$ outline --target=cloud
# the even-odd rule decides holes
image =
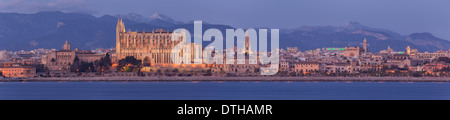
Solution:
[[[0,10],[3,11],[12,12],[29,13],[33,13],[43,11],[53,11],[72,12],[86,12],[90,13],[92,12],[86,10],[85,8],[86,3],[85,0],[0,0]]]

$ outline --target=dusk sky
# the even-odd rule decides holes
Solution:
[[[137,13],[146,16],[150,16],[156,12],[169,16],[176,20],[185,22],[193,20],[202,20],[206,22],[218,24],[225,24],[243,28],[248,27],[291,28],[294,28],[306,25],[331,25],[336,26],[343,25],[348,21],[355,21],[368,26],[389,29],[405,35],[417,32],[429,32],[439,37],[450,40],[450,4],[450,0],[343,0],[249,0],[224,0],[220,1],[216,0],[0,0],[0,12],[7,12],[32,13],[44,11],[82,12],[100,16],[106,14],[114,15],[118,14]]]

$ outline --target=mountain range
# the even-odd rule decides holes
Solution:
[[[77,13],[49,12],[41,12],[32,14],[10,13],[0,13],[0,49],[15,50],[29,50],[39,48],[55,48],[60,49],[65,40],[70,41],[74,48],[84,49],[107,48],[115,47],[115,29],[118,18],[122,18],[125,24],[127,30],[138,31],[149,31],[157,29],[166,29],[171,31],[178,28],[185,28],[193,33],[193,22],[183,22],[177,21],[165,15],[156,13],[151,16],[147,17],[134,13],[115,15],[106,15],[99,17],[87,14]],[[404,51],[408,44],[412,48],[421,51],[427,51],[431,52],[442,49],[446,50],[450,48],[450,41],[436,37],[429,33],[413,33],[409,35],[403,35],[389,30],[369,27],[356,22],[349,22],[341,26],[304,26],[293,29],[280,29],[280,47],[284,48],[289,47],[297,47],[301,50],[309,50],[318,48],[331,47],[360,46],[364,38],[367,38],[369,45],[369,50],[375,52],[386,49],[388,45],[395,50]],[[203,21],[203,29],[204,31],[210,28],[216,28],[224,32],[227,29],[233,29],[234,27],[227,25],[210,24]],[[208,45],[208,42],[203,43]]]

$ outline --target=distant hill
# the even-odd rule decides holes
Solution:
[[[105,16],[97,18],[91,15],[75,13],[49,12],[39,12],[41,13],[30,14],[4,13],[0,14],[0,49],[15,50],[22,50],[20,49],[28,50],[38,48],[60,48],[64,41],[68,40],[72,43],[74,47],[78,47],[84,49],[89,49],[101,47],[105,47],[109,48],[115,44],[107,41],[114,41],[115,28],[114,24],[118,23],[117,22],[116,18],[111,16]]]
[[[189,22],[185,23],[177,21],[167,16],[157,13],[151,16],[146,17],[133,13],[122,15],[105,15],[100,17],[96,17],[88,14],[74,13],[50,12],[41,12],[33,14],[5,13],[0,13],[0,49],[15,50],[29,50],[37,48],[60,48],[65,40],[69,40],[74,48],[86,49],[105,48],[110,48],[115,46],[115,29],[118,18],[123,18],[127,30],[138,31],[146,30],[149,31],[160,28],[164,29],[173,30],[179,28],[186,28],[193,34],[193,22]],[[331,47],[360,46],[364,38],[367,38],[369,45],[369,50],[376,52],[380,50],[386,49],[389,44],[394,50],[405,50],[407,44],[420,51],[435,51],[441,49],[450,49],[450,41],[444,40],[436,37],[428,33],[414,33],[410,35],[402,35],[388,30],[368,27],[355,22],[349,22],[342,26],[305,26],[294,29],[284,29],[280,30],[280,46],[283,48],[293,46],[299,47],[302,50],[309,50],[318,48]],[[225,33],[225,29],[232,29],[233,27],[226,25],[215,25],[204,22],[203,27],[204,31],[210,28],[218,28]]]
[[[173,19],[161,14],[156,14],[148,18],[143,17],[137,14],[119,15],[114,16],[106,15],[100,17],[96,17],[87,14],[54,12],[41,12],[34,14],[2,13],[0,13],[0,49],[15,50],[29,50],[39,48],[55,48],[59,49],[63,45],[65,40],[69,40],[73,47],[84,49],[107,48],[115,47],[115,29],[118,18],[123,18],[126,26],[127,30],[136,30],[141,31],[145,30],[150,31],[158,28],[173,30],[179,27],[185,27],[193,32],[193,24],[174,21]],[[213,27],[218,28],[222,27],[224,29],[233,27],[223,25],[212,25],[209,28]],[[211,25],[203,24],[206,28]]]

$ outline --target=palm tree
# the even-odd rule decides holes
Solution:
[[[179,72],[179,70],[175,68],[172,72],[177,73]]]
[[[145,57],[143,63],[144,63],[143,66],[151,66],[151,62],[149,57],[147,57],[149,56]]]

